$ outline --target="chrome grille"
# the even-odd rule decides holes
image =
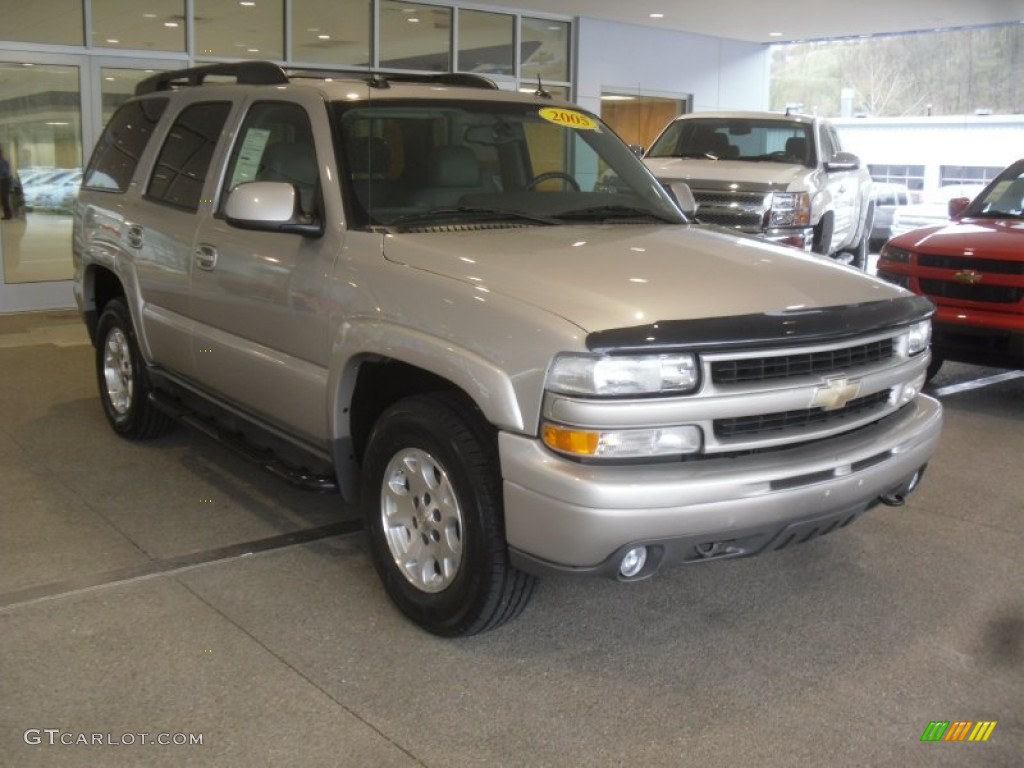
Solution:
[[[766,195],[762,193],[732,193],[715,190],[693,189],[694,198],[698,205],[697,217],[700,222],[738,228],[760,230],[766,207]]]
[[[851,401],[842,409],[828,410],[820,408],[805,409],[758,415],[718,419],[714,421],[714,432],[716,437],[723,440],[734,438],[747,438],[765,436],[778,436],[789,431],[834,424],[861,416],[888,403],[890,398],[890,391],[884,390]]]
[[[778,380],[809,375],[827,375],[851,370],[891,359],[893,355],[893,338],[887,338],[851,347],[786,355],[715,361],[711,363],[712,380],[716,384],[734,384]]]

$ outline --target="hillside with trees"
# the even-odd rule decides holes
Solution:
[[[872,38],[780,45],[773,47],[770,102],[773,111],[796,105],[802,111],[831,117],[861,115],[882,117],[971,114],[975,113],[1024,114],[1024,24]]]

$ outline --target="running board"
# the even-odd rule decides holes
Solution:
[[[199,417],[170,398],[161,396],[159,392],[150,392],[149,399],[153,405],[171,417],[202,433],[260,466],[270,473],[303,490],[325,493],[340,491],[336,479],[333,475],[318,475],[287,465],[271,453],[263,451],[254,446],[243,438],[220,428],[215,422]]]

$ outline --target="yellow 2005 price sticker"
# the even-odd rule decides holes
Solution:
[[[540,110],[538,114],[542,118],[550,122],[567,127],[582,130],[598,130],[598,123],[594,120],[586,115],[576,111],[562,108],[547,107]]]

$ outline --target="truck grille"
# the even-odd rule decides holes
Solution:
[[[1024,288],[1011,286],[975,284],[971,285],[935,279],[919,279],[921,289],[926,295],[942,298],[1000,304],[1019,303],[1024,297]]]
[[[760,231],[766,206],[764,193],[730,193],[717,190],[693,189],[694,198],[698,205],[697,218],[702,223],[712,224],[755,231]]]
[[[714,431],[717,438],[726,440],[732,438],[747,438],[763,436],[777,436],[788,431],[833,424],[856,417],[887,404],[890,398],[890,391],[884,390],[851,401],[842,409],[828,410],[820,408],[805,409],[742,417],[718,419],[714,421]]]
[[[888,338],[852,347],[788,355],[717,361],[711,363],[712,381],[722,385],[779,380],[810,375],[827,375],[850,370],[891,359],[893,355],[893,340]]]
[[[984,259],[960,256],[922,254],[918,256],[918,265],[924,267],[955,270],[971,270],[983,273],[1018,275],[1024,275],[1024,261],[1013,261],[994,259]]]

